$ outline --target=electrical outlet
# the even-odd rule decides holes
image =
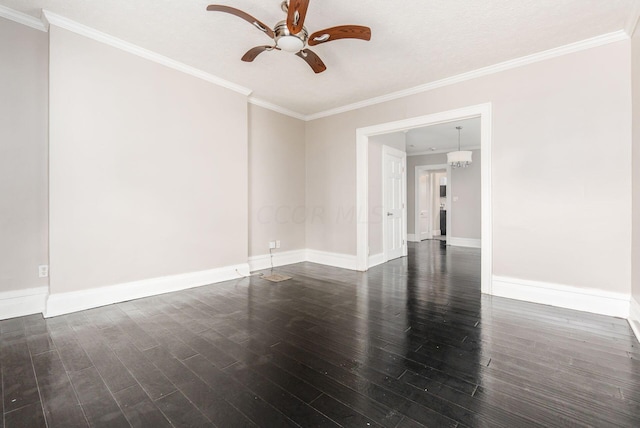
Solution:
[[[38,274],[40,278],[43,278],[48,277],[49,271],[49,266],[47,265],[41,265],[39,266],[38,267]]]
[[[276,247],[276,245],[277,241],[269,241],[269,249],[275,249]]]
[[[280,240],[276,240],[276,247],[277,249],[281,248],[281,242]]]

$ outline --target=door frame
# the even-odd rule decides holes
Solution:
[[[402,203],[403,207],[402,212],[402,232],[403,236],[402,257],[406,257],[408,253],[407,238],[407,172],[406,170],[407,156],[406,152],[396,149],[386,145],[382,145],[382,193],[383,211],[382,215],[383,221],[383,256],[384,262],[389,261],[388,246],[388,238],[386,218],[387,206],[387,191],[386,168],[385,159],[388,153],[402,158],[403,167],[402,165]]]
[[[356,212],[358,213],[356,225],[357,271],[368,271],[369,259],[368,251],[369,243],[368,229],[369,225],[368,180],[368,151],[369,137],[379,135],[465,119],[480,117],[481,121],[481,222],[481,292],[491,294],[492,290],[492,243],[493,239],[492,230],[491,157],[492,133],[492,103],[486,103],[392,122],[390,122],[356,129]]]
[[[450,244],[449,240],[451,235],[449,231],[451,230],[451,211],[452,206],[451,201],[451,166],[447,164],[438,164],[436,165],[421,165],[415,166],[415,171],[414,176],[415,182],[414,186],[415,192],[415,212],[414,216],[415,224],[414,229],[417,233],[415,235],[418,242],[421,242],[420,224],[420,220],[419,216],[420,212],[420,206],[419,183],[420,173],[426,171],[431,171],[446,170],[447,178],[447,194],[446,198],[447,202],[447,208],[446,229],[447,227],[446,244]],[[430,218],[434,210],[432,205],[433,203],[433,194],[429,201],[430,219],[430,224],[429,231],[432,239],[433,237],[433,220]],[[433,184],[429,178],[430,186],[430,195],[433,191]]]

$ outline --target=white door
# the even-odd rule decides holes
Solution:
[[[430,207],[430,199],[431,195],[430,188],[430,174],[424,174],[419,176],[419,187],[418,191],[420,192],[419,199],[419,240],[431,239]]]
[[[406,189],[406,153],[383,145],[383,201],[384,209],[383,213],[384,219],[384,254],[387,261],[407,255],[406,244]]]

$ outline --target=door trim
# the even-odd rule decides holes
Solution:
[[[405,152],[396,149],[389,146],[383,145],[382,148],[382,180],[383,222],[383,248],[384,262],[389,261],[388,248],[388,238],[386,217],[386,213],[388,209],[386,196],[387,190],[387,186],[385,162],[386,156],[389,154],[402,158],[403,171],[402,178],[402,202],[403,206],[402,213],[402,230],[403,238],[402,257],[406,257],[408,253],[407,238],[407,181],[406,160],[407,156]]]
[[[358,217],[356,224],[357,270],[365,272],[368,268],[368,248],[369,242],[368,229],[369,225],[368,180],[368,144],[369,137],[431,125],[476,117],[481,117],[481,148],[482,152],[481,165],[481,224],[482,243],[481,254],[481,291],[488,294],[492,294],[492,245],[493,241],[492,228],[491,157],[492,134],[492,103],[486,103],[473,106],[417,117],[360,128],[356,128],[356,210]]]
[[[420,220],[419,216],[420,210],[419,181],[420,173],[425,171],[446,170],[447,176],[447,203],[447,216],[446,223],[447,231],[446,244],[450,245],[449,239],[451,235],[450,231],[451,229],[451,198],[451,167],[447,164],[438,164],[436,165],[421,165],[415,166],[414,178],[415,182],[414,186],[415,192],[414,212],[415,231],[420,231]],[[430,222],[429,233],[433,239],[433,227],[431,215],[433,214],[433,197],[429,199]],[[415,233],[419,240],[421,237],[421,233]],[[430,193],[433,192],[433,183],[430,183],[431,185]]]

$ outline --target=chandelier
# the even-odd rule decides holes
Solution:
[[[451,152],[447,154],[447,161],[449,165],[453,168],[465,167],[469,166],[472,162],[472,151],[460,151],[460,134],[462,127],[460,126],[455,127],[458,131],[458,151]]]

